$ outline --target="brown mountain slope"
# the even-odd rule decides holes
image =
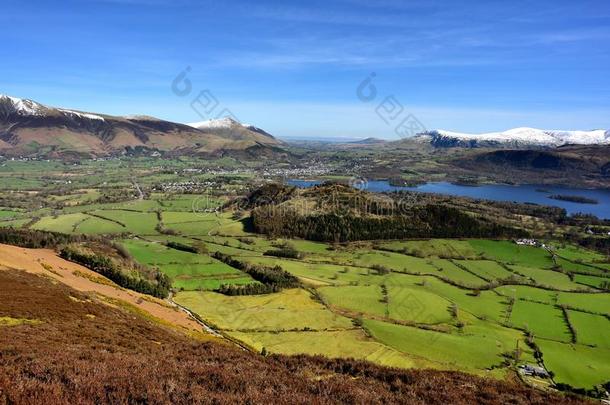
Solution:
[[[5,268],[0,271],[0,404],[43,403],[51,404],[64,403],[270,403],[325,403],[484,404],[553,404],[585,403],[579,400],[542,392],[511,383],[488,380],[460,373],[419,370],[408,371],[385,368],[354,360],[332,360],[316,357],[259,356],[213,340],[194,339],[144,318],[119,306],[102,304],[95,294],[79,292],[48,277]]]
[[[186,154],[198,154],[216,153],[220,151],[240,151],[255,147],[277,146],[282,143],[268,134],[264,135],[257,128],[240,126],[232,130],[228,128],[215,128],[199,129],[188,125],[165,121],[152,117],[143,116],[131,117],[121,117],[49,107],[33,101],[0,95],[0,154],[14,156],[78,154],[99,156],[124,153],[135,149]]]

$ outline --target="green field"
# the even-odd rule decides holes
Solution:
[[[155,228],[158,222],[156,214],[144,212],[138,212],[126,210],[98,210],[91,213],[100,217],[110,219],[124,225],[123,226],[131,233],[145,235],[152,234],[156,234],[157,232]]]
[[[386,366],[407,368],[414,367],[434,367],[435,365],[422,359],[411,357],[399,351],[384,345],[369,337],[361,331],[355,330],[340,330],[342,331],[308,332],[259,332],[245,333],[235,332],[230,335],[244,342],[257,350],[265,349],[273,353],[294,354],[306,354],[321,355],[333,358],[342,357],[361,359],[370,361]]]
[[[250,276],[242,272],[212,258],[207,255],[196,254],[170,248],[158,242],[149,242],[141,240],[125,240],[121,242],[138,262],[157,268],[171,278],[174,287],[180,290],[212,290],[217,289],[223,284],[247,284],[256,282]]]
[[[610,277],[601,277],[585,275],[577,274],[574,277],[574,282],[581,284],[585,286],[592,287],[597,289],[601,289],[603,285],[608,286],[610,282]]]
[[[77,226],[76,232],[80,233],[89,234],[116,234],[126,232],[127,228],[115,222],[108,220],[96,217],[89,217],[84,221]]]
[[[481,374],[500,376],[507,372],[504,355],[518,345],[522,348],[521,362],[535,363],[530,349],[526,347],[524,329],[528,330],[553,353],[551,363],[562,372],[563,365],[555,360],[555,349],[571,350],[572,337],[561,310],[554,305],[569,300],[573,305],[600,308],[608,295],[561,291],[583,289],[566,275],[550,269],[546,251],[541,254],[520,247],[541,267],[523,266],[523,260],[499,260],[503,252],[512,251],[507,242],[460,241],[462,253],[467,253],[463,243],[474,244],[473,251],[489,245],[493,252],[479,253],[466,260],[411,256],[397,246],[390,246],[400,253],[349,247],[335,251],[324,244],[300,241],[290,241],[303,252],[303,259],[298,260],[261,256],[274,242],[249,235],[250,240],[248,245],[230,237],[213,236],[219,244],[209,243],[210,250],[220,250],[252,263],[276,265],[302,278],[317,290],[323,305],[307,294],[296,293],[292,290],[261,297],[227,297],[211,292],[184,292],[177,295],[180,302],[236,338],[257,349],[289,354],[300,353],[321,354],[332,357],[345,356],[348,352],[359,358],[372,359],[381,364],[415,365],[447,369],[462,369]],[[592,333],[592,328],[603,329],[606,318],[569,310],[571,320],[580,338],[579,350],[604,349],[605,332]],[[506,279],[512,276],[520,282],[534,282],[548,289],[524,285],[504,285],[489,291],[476,291],[476,287],[485,285],[489,281]],[[576,384],[591,381],[569,373],[565,378]],[[387,274],[378,274],[370,268],[380,264],[392,270]],[[362,336],[352,322],[361,318],[366,333]],[[516,298],[508,318],[510,297]],[[581,336],[578,331],[583,329],[590,331]],[[422,329],[425,325],[439,331]],[[449,285],[444,278],[458,285]],[[423,275],[403,274],[405,271]],[[513,276],[522,272],[526,277]],[[336,343],[340,336],[343,344]]]
[[[449,312],[449,308],[451,304],[448,300],[441,297],[433,293],[415,287],[389,287],[388,296],[389,294],[389,317],[394,319],[424,324],[435,324],[452,321]]]
[[[584,345],[588,345],[601,348],[610,349],[610,321],[607,317],[576,311],[568,311],[570,320],[577,333],[577,343]]]
[[[368,285],[366,286],[353,286],[327,287],[319,288],[318,291],[328,303],[343,309],[360,313],[364,313],[384,317],[388,316],[388,306],[382,300],[382,288],[378,285]]]
[[[475,288],[483,286],[487,284],[487,281],[481,277],[473,274],[457,266],[457,265],[450,261],[442,259],[436,259],[431,261],[431,263],[437,270],[437,275],[448,279],[460,285]]]
[[[405,241],[387,242],[379,243],[383,248],[405,253],[417,257],[448,257],[456,259],[461,259],[466,258],[473,259],[479,256],[469,242],[465,241],[441,239],[430,239],[432,240],[412,241]]]
[[[29,218],[23,218],[25,219],[6,220],[0,221],[0,227],[10,227],[19,228],[29,223],[30,223],[31,219]]]
[[[501,266],[496,262],[488,260],[461,260],[455,262],[467,268],[472,272],[476,274],[480,278],[489,281],[499,279],[506,279],[510,277],[515,274]]]
[[[0,209],[0,221],[3,220],[10,219],[20,214],[18,211]]]
[[[600,314],[610,315],[610,294],[606,293],[589,294],[567,293],[558,293],[558,303],[569,306],[569,307]]]
[[[353,324],[348,318],[336,315],[314,300],[312,296],[304,290],[294,289],[271,295],[229,297],[212,292],[181,292],[176,297],[176,302],[190,308],[221,329],[235,331],[269,331],[318,330],[351,329]]]
[[[568,275],[556,271],[552,271],[529,267],[523,266],[515,265],[509,267],[519,274],[520,274],[534,281],[537,286],[548,287],[556,289],[570,291],[585,290],[589,289],[585,286],[579,285],[571,281]]]
[[[367,320],[364,325],[376,339],[397,350],[425,358],[437,364],[439,368],[454,369],[467,369],[480,373],[489,368],[502,362],[502,354],[512,348],[520,338],[519,334],[508,329],[504,330],[498,327],[492,327],[482,330],[478,330],[476,334],[465,333],[461,334],[453,333],[442,333],[418,329],[406,326],[394,325],[377,321]]]
[[[534,336],[558,341],[567,342],[571,342],[571,335],[565,321],[561,310],[555,307],[550,305],[518,300],[514,304],[510,321],[513,326],[531,331]]]
[[[92,218],[85,214],[78,213],[76,214],[69,214],[56,217],[43,217],[32,226],[33,229],[48,230],[65,233],[74,233],[77,226],[86,220],[90,220]]]
[[[538,343],[544,355],[544,361],[547,368],[553,371],[555,381],[572,385],[578,387],[590,387],[607,382],[610,375],[610,350],[599,348],[593,348],[585,346],[561,343],[543,340],[539,340]]]
[[[535,287],[516,285],[507,285],[496,288],[495,291],[504,296],[513,298],[539,302],[550,304],[555,304],[557,301],[558,292],[552,290],[548,290]]]
[[[477,254],[489,259],[509,264],[513,264],[547,269],[553,267],[553,262],[550,254],[543,249],[529,246],[520,246],[508,241],[472,240],[469,242]]]

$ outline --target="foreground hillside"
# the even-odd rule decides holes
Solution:
[[[303,356],[296,357],[274,356],[265,358],[213,340],[190,338],[124,309],[102,304],[94,293],[83,293],[48,278],[4,267],[0,275],[0,403],[218,403],[235,402],[264,403],[273,399],[277,403],[486,403],[541,404],[582,403],[582,401],[533,390],[516,384],[487,380],[455,372],[417,371],[402,371],[374,366],[368,363],[348,360],[343,361]]]

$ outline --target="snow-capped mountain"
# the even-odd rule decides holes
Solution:
[[[542,147],[547,148],[568,145],[610,145],[610,130],[596,130],[586,131],[576,130],[572,131],[558,130],[544,130],[532,128],[516,128],[507,131],[478,134],[461,133],[442,130],[429,131],[416,136],[417,141],[427,142],[438,147]]]
[[[16,114],[25,116],[30,115],[43,115],[45,110],[48,108],[44,106],[31,100],[23,99],[12,97],[5,95],[0,95],[0,113],[4,115],[12,114]]]
[[[264,131],[252,126],[244,126],[230,119],[224,119],[217,122],[201,123],[201,129],[184,124],[171,122],[148,116],[114,116],[47,106],[31,100],[8,96],[0,94],[0,155],[24,156],[44,154],[49,155],[102,155],[115,154],[136,150],[143,151],[152,150],[186,154],[232,153],[236,151],[260,151],[270,145],[275,145],[281,143]]]
[[[0,95],[0,116],[8,117],[9,115],[13,115],[39,117],[50,116],[60,114],[65,116],[65,117],[89,119],[104,121],[103,117],[98,115],[74,111],[66,109],[48,107],[46,106],[31,100],[18,98],[5,95]]]
[[[281,142],[270,134],[262,129],[248,124],[243,124],[229,117],[226,117],[218,119],[212,119],[204,121],[186,124],[192,127],[206,132],[213,131],[216,133],[220,133],[233,139],[238,140],[247,139],[245,138],[253,139],[264,144],[280,144]]]

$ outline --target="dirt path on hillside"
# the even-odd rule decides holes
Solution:
[[[156,318],[187,331],[203,332],[202,326],[187,313],[179,308],[159,299],[122,288],[100,275],[80,265],[61,259],[53,250],[45,249],[29,249],[0,244],[0,270],[20,269],[32,273],[48,276],[81,292],[93,292],[108,298],[122,301],[146,312]]]

